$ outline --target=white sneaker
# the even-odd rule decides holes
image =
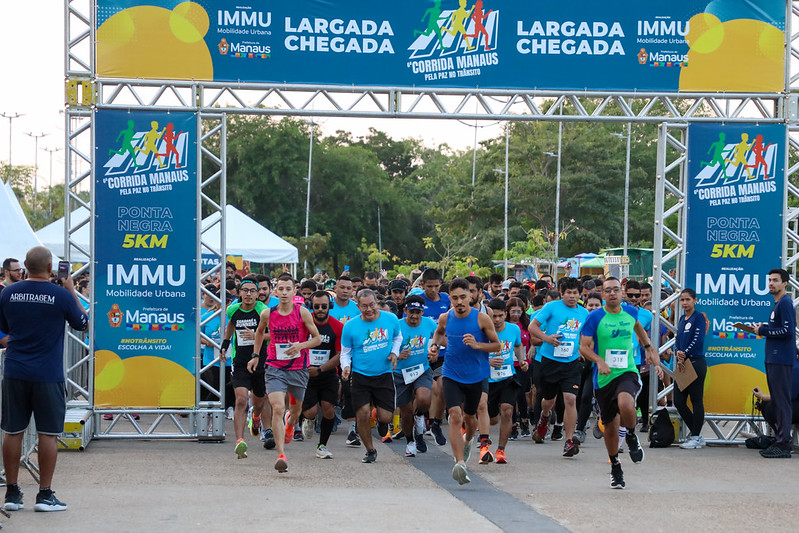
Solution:
[[[699,435],[698,438],[700,443],[700,447],[702,447],[706,446],[706,442],[703,436]]]
[[[703,447],[698,437],[692,436],[678,446],[682,449],[697,449]]]
[[[425,424],[425,420],[423,415],[415,415],[414,418],[415,426],[415,430],[417,435],[424,435],[426,427]]]
[[[322,459],[333,459],[333,454],[328,449],[325,445],[317,445],[316,453],[316,457]]]
[[[303,437],[307,440],[311,440],[314,434],[316,418],[314,417],[313,419],[309,419],[305,418],[302,423],[302,429]]]
[[[410,441],[406,446],[405,457],[415,457],[417,453],[417,449],[415,441]]]
[[[226,415],[225,415],[227,420],[233,420],[234,416],[234,411],[233,407],[229,407],[226,411]]]

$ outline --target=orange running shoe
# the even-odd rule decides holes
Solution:
[[[489,445],[483,445],[480,449],[480,455],[479,464],[487,464],[494,461],[494,457],[490,450]]]
[[[288,468],[286,457],[283,453],[277,457],[274,467],[279,473],[283,473],[287,472]]]
[[[499,464],[507,464],[507,460],[504,449],[498,449],[495,455],[496,463]]]

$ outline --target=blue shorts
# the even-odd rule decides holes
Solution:
[[[38,434],[57,435],[63,433],[66,408],[66,395],[64,382],[35,382],[10,378],[3,378],[2,385],[2,419],[0,427],[3,431],[9,434],[18,434],[24,432],[28,426],[33,414]]]

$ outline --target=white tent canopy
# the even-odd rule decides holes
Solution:
[[[233,206],[227,205],[225,210],[226,216],[226,254],[231,255],[240,255],[246,260],[261,263],[298,263],[298,252],[297,248],[264,227]],[[211,230],[204,235],[204,241],[215,249],[220,247],[219,238],[220,232]],[[215,219],[204,219],[203,224],[203,229],[208,227],[219,217]]]
[[[231,255],[241,255],[245,260],[262,263],[298,263],[298,249],[229,204],[226,209],[226,254]],[[43,243],[57,255],[64,256],[63,238],[64,234],[64,220],[63,218],[38,231],[37,234]],[[89,250],[89,227],[87,223],[73,235],[74,241]],[[220,247],[219,236],[220,232],[212,229],[203,236],[205,241],[216,250]],[[81,207],[72,212],[72,221],[85,220],[88,211]],[[219,216],[203,220],[203,229],[210,227]],[[89,258],[77,256],[73,253],[71,260],[76,261],[87,261]]]
[[[6,258],[11,257],[23,262],[29,249],[43,244],[34,232],[22,211],[19,203],[9,183],[0,187],[0,225],[4,230],[0,235],[0,263]],[[51,248],[52,253],[59,255],[56,251]]]

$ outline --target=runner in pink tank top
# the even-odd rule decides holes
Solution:
[[[277,306],[270,308],[269,323],[270,341],[267,347],[266,365],[285,370],[300,370],[308,367],[308,350],[301,350],[300,355],[292,358],[284,353],[292,344],[308,341],[309,333],[302,319],[300,310],[302,306],[295,302],[292,312],[285,316],[280,313]]]

